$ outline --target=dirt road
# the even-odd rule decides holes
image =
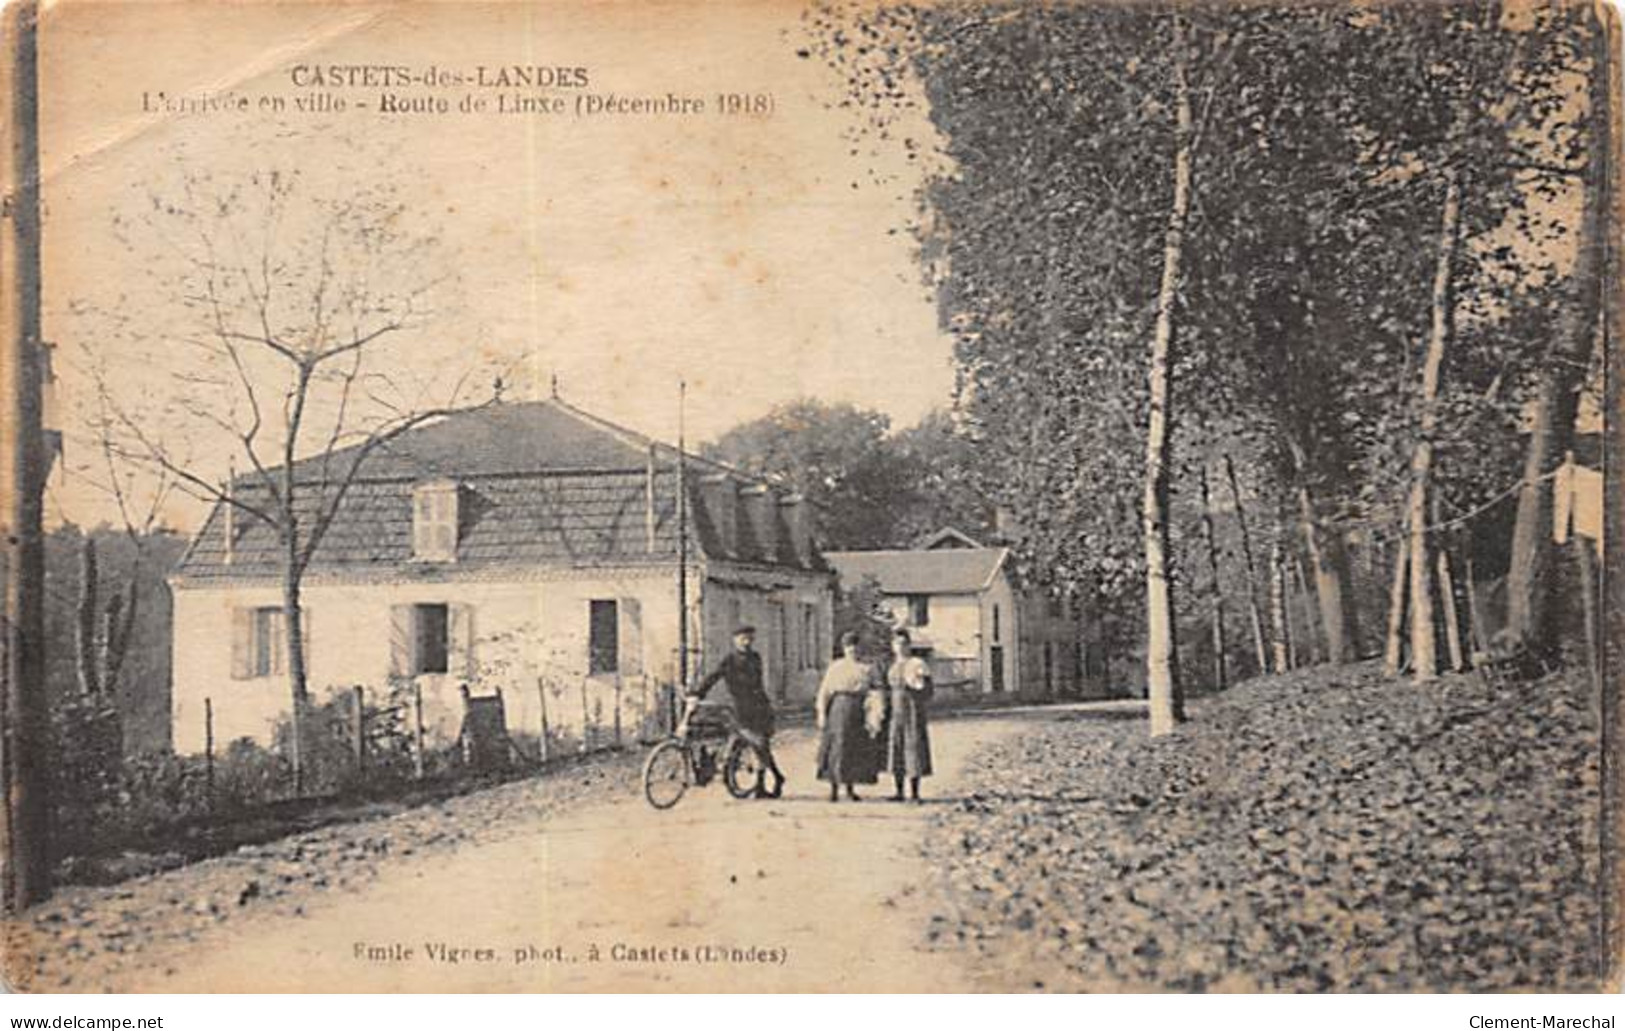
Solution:
[[[733,802],[718,784],[689,794],[674,810],[658,813],[634,796],[569,812],[493,843],[468,846],[446,855],[395,860],[381,876],[353,892],[330,893],[298,915],[269,913],[232,922],[194,944],[155,953],[114,987],[146,991],[922,991],[966,989],[971,983],[956,951],[920,952],[930,879],[918,849],[934,805],[952,804],[958,771],[970,749],[1020,730],[1020,717],[943,720],[932,729],[941,776],[925,782],[933,801],[918,806],[882,800],[890,785],[870,787],[864,802],[829,804],[824,785],[813,778],[813,741],[806,731],[784,736],[781,759],[792,780],[781,801]]]

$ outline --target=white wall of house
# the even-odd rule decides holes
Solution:
[[[1007,578],[1001,572],[986,589],[975,594],[936,594],[928,596],[928,621],[922,628],[913,622],[911,595],[884,595],[880,602],[897,625],[909,627],[915,647],[928,647],[939,681],[949,685],[972,678],[981,692],[990,693],[997,689],[1012,693],[1023,690],[1022,628],[1026,625],[1029,607],[1013,590]],[[995,662],[1002,666],[1002,676],[995,680]]]
[[[617,601],[619,658],[624,677],[638,677],[651,668],[675,632],[675,598],[665,575],[636,572],[569,579],[496,582],[392,583],[345,584],[310,581],[304,586],[309,682],[314,702],[359,684],[379,700],[388,692],[397,647],[396,612],[401,606],[442,604],[459,608],[467,622],[455,629],[447,672],[411,676],[423,692],[426,732],[439,741],[455,736],[462,716],[458,688],[467,682],[475,695],[503,689],[510,729],[539,730],[542,715],[537,680],[546,676],[553,688],[551,723],[562,730],[581,727],[580,683],[590,679],[587,712],[604,709],[603,693],[613,694],[614,676],[587,677],[590,601]],[[274,587],[184,588],[175,590],[174,739],[178,752],[196,752],[203,748],[203,698],[211,699],[218,745],[242,736],[268,742],[276,720],[288,712],[289,686],[280,661],[268,675],[245,675],[233,666],[233,648],[241,648],[238,609],[278,606],[280,593]]]
[[[675,576],[669,569],[631,569],[505,581],[334,583],[313,579],[304,585],[309,683],[314,702],[361,684],[372,701],[387,697],[402,651],[400,621],[410,605],[446,605],[450,611],[446,673],[416,673],[394,683],[415,683],[422,692],[426,733],[438,743],[454,739],[461,723],[461,685],[480,696],[502,690],[510,732],[539,734],[544,706],[551,730],[580,736],[585,726],[601,739],[613,732],[617,711],[624,736],[635,736],[658,712],[660,687],[675,680],[678,630]],[[222,587],[178,586],[174,593],[173,741],[179,753],[203,751],[205,698],[211,702],[217,748],[241,736],[269,743],[277,721],[289,711],[290,687],[280,656],[262,676],[258,666],[245,671],[241,656],[244,610],[279,607],[281,597],[275,585]],[[793,669],[776,666],[781,647],[773,602],[800,619],[804,604],[813,614],[821,646],[828,643],[833,606],[823,577],[805,576],[792,587],[770,591],[711,586],[702,594],[691,584],[692,597],[706,631],[691,643],[706,657],[724,655],[732,629],[712,614],[740,595],[751,620],[763,629],[757,645],[768,662],[769,691],[782,682],[784,697],[810,697],[825,661],[803,670],[799,639],[788,644]],[[615,602],[615,670],[593,672],[590,655],[593,602]]]
[[[978,656],[981,630],[978,597],[972,594],[936,594],[926,596],[927,621],[922,625],[915,622],[911,595],[886,595],[881,603],[889,612],[895,624],[910,629],[912,643],[917,647],[929,647],[934,655],[952,659],[974,659]]]
[[[918,627],[910,595],[884,595],[880,602],[896,624],[911,628],[914,645],[929,648],[939,682],[949,686],[974,679],[982,692],[1022,693],[1031,696],[1103,696],[1103,686],[1089,682],[1081,675],[1079,647],[1084,638],[1082,617],[1068,607],[1052,612],[1047,595],[1018,593],[1001,571],[985,589],[975,594],[929,595],[927,624]],[[1002,675],[995,677],[995,665],[1002,667]]]

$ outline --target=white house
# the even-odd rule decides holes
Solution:
[[[545,707],[551,729],[578,730],[585,724],[647,727],[678,667],[679,473],[674,449],[555,400],[500,404],[453,415],[410,431],[368,457],[313,557],[302,590],[310,688],[315,699],[359,685],[369,692],[420,690],[429,734],[441,740],[456,734],[462,714],[461,686],[478,696],[502,690],[510,731],[538,732]],[[686,466],[688,545],[686,569],[691,672],[707,668],[724,654],[736,623],[755,623],[770,691],[782,702],[809,700],[830,652],[833,578],[810,537],[810,515],[800,498],[728,468],[689,456]],[[290,707],[276,534],[265,523],[217,505],[170,579],[174,600],[173,741],[181,753],[203,750],[207,699],[217,743],[245,737],[264,742]],[[295,474],[310,477],[309,500],[314,510],[319,470],[309,461]],[[235,488],[247,500],[256,480],[242,477]]]
[[[1097,697],[1106,694],[1089,641],[1087,613],[1079,606],[1044,592],[1019,589],[1010,576],[1008,548],[987,546],[950,527],[928,537],[911,549],[831,552],[825,556],[848,591],[872,579],[894,623],[910,629],[912,646],[930,662],[938,686],[993,694],[1006,692],[1031,697]]]

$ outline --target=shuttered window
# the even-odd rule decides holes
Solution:
[[[437,603],[419,603],[392,606],[390,625],[390,675],[398,677],[412,677],[424,674],[449,674],[467,677],[475,676],[474,614],[472,605]]]
[[[459,492],[456,484],[448,481],[438,481],[417,486],[414,491],[413,524],[413,555],[417,561],[449,562],[455,560],[458,542],[459,510]]]
[[[252,679],[284,674],[287,669],[287,639],[283,609],[279,606],[264,606],[233,609],[232,648],[232,678],[237,679]],[[308,610],[304,613],[306,633],[306,654],[309,654]]]
[[[627,598],[618,599],[617,658],[617,672],[624,676],[635,677],[643,674],[641,603],[638,598]]]

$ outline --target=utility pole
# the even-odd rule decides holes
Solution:
[[[6,911],[15,913],[49,896],[48,804],[43,757],[47,727],[44,688],[42,498],[47,462],[42,422],[44,362],[41,328],[37,60],[37,4],[25,1],[8,9],[0,26],[8,52],[0,56],[0,93],[7,101],[0,185],[4,187],[4,231],[0,235],[0,456],[0,518],[4,523],[4,623],[1,634],[0,772],[6,801],[0,856],[0,885]]]
[[[686,694],[689,681],[688,573],[687,493],[685,421],[686,399],[686,381],[679,381],[679,394],[677,476],[677,505],[679,548],[678,589],[678,694]],[[673,731],[678,716],[675,698],[672,709]]]

